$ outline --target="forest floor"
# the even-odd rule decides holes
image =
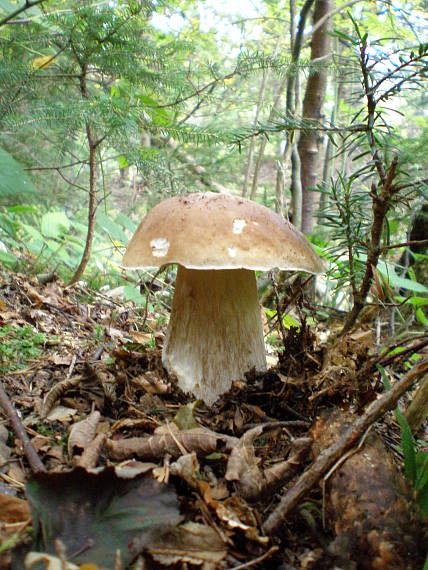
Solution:
[[[250,374],[210,408],[182,393],[160,363],[165,320],[148,317],[153,333],[137,332],[143,319],[142,312],[106,296],[77,286],[67,288],[55,281],[43,284],[26,275],[0,275],[0,373],[5,394],[0,402],[0,568],[78,568],[130,568],[201,568],[205,570],[257,568],[285,569],[422,568],[425,554],[423,525],[402,473],[400,429],[392,411],[383,416],[374,429],[365,429],[362,443],[351,452],[339,449],[342,459],[327,470],[317,467],[331,444],[342,440],[371,402],[376,402],[384,388],[376,365],[385,365],[392,385],[408,372],[409,358],[426,354],[428,341],[419,333],[408,338],[401,356],[388,351],[380,358],[370,322],[330,343],[324,329],[311,330],[305,323],[289,332],[277,365],[264,374]],[[287,509],[281,499],[295,489],[303,489],[302,498]],[[14,422],[5,398],[14,406],[20,417]],[[419,436],[428,441],[426,423]],[[28,452],[27,433],[34,453]]]

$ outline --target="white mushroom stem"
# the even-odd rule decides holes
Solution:
[[[180,388],[211,405],[219,396],[229,390],[233,381],[243,378],[245,373],[254,368],[258,371],[266,370],[265,346],[254,271],[242,269],[226,270],[198,270],[186,269],[179,264],[172,310],[163,350],[162,360],[166,370],[177,377]]]

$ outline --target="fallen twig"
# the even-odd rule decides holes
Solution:
[[[295,484],[283,497],[278,505],[265,522],[263,526],[264,531],[269,534],[275,534],[290,511],[294,509],[308,492],[320,479],[327,470],[331,468],[340,457],[349,449],[355,445],[369,427],[374,423],[386,412],[394,407],[401,396],[412,386],[415,381],[425,375],[428,371],[428,359],[425,358],[414,366],[411,370],[386,393],[370,405],[366,412],[353,423],[339,440],[328,448],[319,456],[308,470],[302,474]]]
[[[16,436],[21,442],[24,454],[28,461],[33,472],[42,472],[46,471],[45,467],[34,449],[18,415],[5,390],[2,383],[0,381],[0,407],[11,424]]]

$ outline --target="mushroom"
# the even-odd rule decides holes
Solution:
[[[311,273],[322,272],[322,261],[304,236],[289,222],[266,207],[252,201],[230,195],[211,193],[192,193],[167,199],[155,206],[144,218],[131,240],[123,259],[122,266],[128,269],[138,269],[176,263],[178,267],[172,310],[162,353],[162,363],[169,373],[175,375],[182,390],[190,393],[210,405],[231,387],[233,381],[240,379],[250,370],[262,371],[266,369],[265,349],[260,310],[257,297],[255,270],[269,270],[273,268],[305,271]]]

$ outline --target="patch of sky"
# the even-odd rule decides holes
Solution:
[[[257,18],[262,17],[265,9],[261,3],[249,0],[200,0],[196,4],[200,22],[200,31],[206,33],[214,33],[220,42],[227,41],[229,51],[228,55],[233,57],[238,55],[245,38],[257,39],[260,34],[261,28],[255,22]],[[167,11],[162,14],[154,13],[152,17],[152,24],[163,32],[179,34],[186,25],[186,19],[182,12]],[[246,21],[251,22],[251,33],[247,30]]]

